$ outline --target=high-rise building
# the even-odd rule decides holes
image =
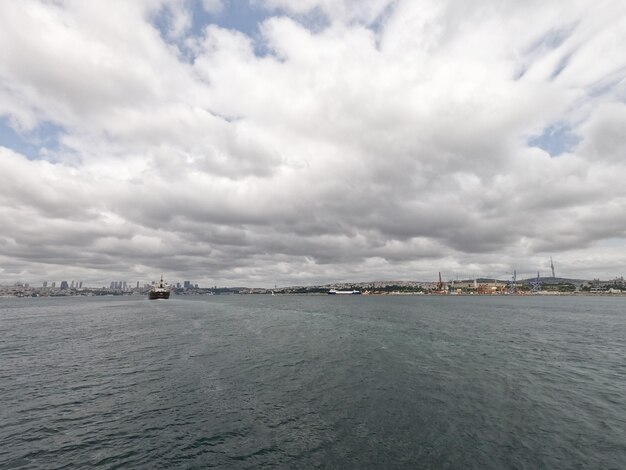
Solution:
[[[56,283],[54,280],[51,285],[51,286],[53,289],[56,288]]]
[[[43,284],[43,288],[47,288],[47,286],[48,282],[46,281],[44,281]]]
[[[61,281],[60,288],[62,290],[67,290],[69,286],[68,287],[68,282],[66,281]]]
[[[137,281],[136,286],[137,290],[139,287],[139,281]]]
[[[127,290],[127,282],[125,281],[123,281],[123,289],[124,291]]]
[[[184,281],[184,289],[189,289],[191,286],[191,282],[187,280],[188,281]]]
[[[83,281],[80,281],[79,286],[80,289],[82,289],[83,285]]]
[[[73,289],[74,287],[74,282],[72,279],[70,287],[71,288]]]

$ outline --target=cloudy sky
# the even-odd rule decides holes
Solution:
[[[113,280],[148,281],[163,273],[171,280],[190,279],[201,284],[264,286],[386,279],[434,280],[440,270],[445,278],[473,276],[548,275],[551,255],[559,276],[612,278],[626,273],[626,4],[617,0],[106,0],[0,0],[0,283],[81,280],[96,286]]]

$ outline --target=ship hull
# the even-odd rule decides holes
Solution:
[[[165,299],[169,299],[170,295],[170,291],[150,291],[149,294],[149,300]]]

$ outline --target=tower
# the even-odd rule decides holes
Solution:
[[[555,278],[555,273],[552,257],[550,257],[550,263],[552,278]]]

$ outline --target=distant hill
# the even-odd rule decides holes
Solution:
[[[540,277],[541,283],[546,284],[576,284],[574,285],[586,284],[592,281],[587,280],[569,278],[553,277]],[[519,280],[519,282],[526,283],[531,283],[535,281],[537,277],[527,278],[528,279]]]

